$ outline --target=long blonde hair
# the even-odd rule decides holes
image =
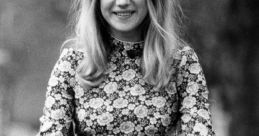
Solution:
[[[166,86],[170,79],[171,72],[169,64],[170,59],[174,50],[185,44],[185,42],[179,38],[179,21],[177,14],[180,8],[179,4],[177,0],[146,0],[148,9],[148,15],[141,25],[145,26],[143,30],[143,36],[145,40],[143,54],[143,62],[142,67],[144,78],[147,82],[159,88]],[[78,48],[82,49],[85,53],[87,55],[77,68],[77,76],[82,86],[86,88],[98,85],[102,80],[102,77],[107,67],[107,56],[109,52],[109,45],[107,37],[109,37],[107,25],[101,14],[100,7],[100,0],[75,0],[72,9],[74,10],[73,14],[74,16],[72,24],[75,31],[72,37],[65,41],[63,45],[64,45],[70,41],[74,41],[74,45]]]

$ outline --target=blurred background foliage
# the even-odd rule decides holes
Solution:
[[[217,136],[258,136],[259,132],[259,89],[258,85],[259,66],[258,27],[259,23],[258,16],[258,0],[181,0],[185,16],[183,20],[184,24],[183,29],[186,32],[184,36],[189,43],[191,44],[198,54],[207,79],[208,86],[210,91],[210,99],[213,118],[213,125],[217,132]],[[48,79],[53,66],[58,58],[61,44],[69,34],[68,17],[67,17],[71,0],[0,0],[0,136],[24,136],[35,135],[39,128],[39,118],[42,114],[42,110],[45,98],[46,88]]]

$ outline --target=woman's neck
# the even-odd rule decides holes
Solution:
[[[138,42],[143,40],[141,37],[141,32],[136,30],[124,32],[119,31],[115,30],[111,30],[111,35],[115,38],[123,41],[132,42]]]

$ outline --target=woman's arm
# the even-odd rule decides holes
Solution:
[[[186,136],[192,135],[193,136],[214,136],[215,134],[212,128],[211,114],[209,108],[208,91],[205,78],[200,64],[199,63],[198,58],[196,54],[192,48],[188,47],[184,47],[181,52],[181,56],[182,56],[177,76],[177,89],[179,94],[180,100],[180,112],[179,129],[179,134]]]
[[[50,135],[52,136],[56,135],[61,136],[69,136],[73,135],[73,131],[72,125],[73,121],[72,116],[74,111],[74,107],[73,103],[74,93],[72,87],[75,80],[75,68],[77,64],[78,56],[72,48],[69,49],[65,48],[62,52],[51,73],[47,88],[46,98],[45,103],[43,110],[43,115],[40,119],[41,124],[40,129],[39,136],[46,136]]]

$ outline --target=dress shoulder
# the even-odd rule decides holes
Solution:
[[[74,98],[74,90],[72,89],[75,84],[75,79],[76,67],[78,66],[79,62],[83,57],[83,53],[73,48],[63,48],[59,57],[51,73],[47,87],[46,98],[43,110],[43,114],[40,120],[41,124],[39,133],[38,134],[39,136],[54,135],[72,135],[72,126],[74,111],[74,106],[73,102]]]
[[[169,59],[170,61],[170,65],[176,68],[180,68],[184,66],[188,62],[194,62],[194,61],[198,62],[199,60],[197,55],[193,48],[187,45],[186,46],[176,49],[172,52],[171,58]]]
[[[78,65],[81,60],[83,60],[83,59],[85,55],[83,51],[84,50],[73,48],[74,47],[70,47],[66,48],[63,48],[60,54],[59,59],[64,61],[65,60],[71,63]]]
[[[179,125],[180,125],[176,132],[179,134],[188,135],[211,136],[215,136],[214,130],[212,126],[211,114],[209,106],[210,105],[208,96],[209,92],[206,82],[205,76],[196,53],[192,47],[186,46],[181,49],[177,51],[176,55],[177,55],[179,61],[178,65],[177,78],[176,87],[177,85],[177,91],[179,94],[180,105],[179,110],[180,114]]]
[[[195,57],[192,59],[198,59],[197,56],[197,55],[195,51],[192,47],[188,46],[183,46],[185,47],[182,47],[178,49],[175,51],[173,56],[175,57],[173,58],[180,60],[184,58],[182,57]]]

